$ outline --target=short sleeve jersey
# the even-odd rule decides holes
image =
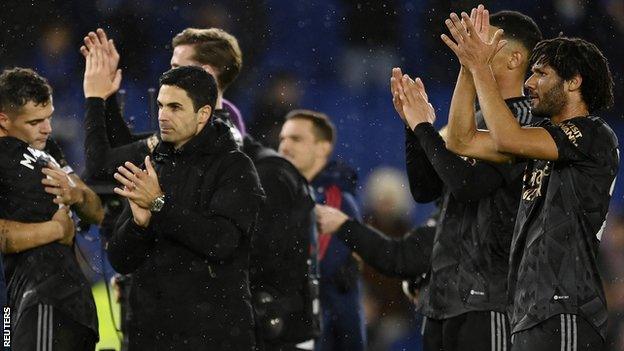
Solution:
[[[604,337],[606,332],[607,308],[597,264],[598,247],[605,222],[610,199],[619,165],[618,141],[613,131],[602,119],[592,116],[571,118],[557,125],[546,119],[535,126],[545,128],[552,137],[558,149],[557,161],[529,160],[523,181],[523,191],[512,242],[509,277],[510,312],[513,332],[527,329],[557,314],[575,314],[584,317]]]

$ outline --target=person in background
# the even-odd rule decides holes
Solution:
[[[316,202],[338,208],[351,216],[360,219],[360,214],[354,198],[356,183],[356,175],[349,167],[334,161],[330,161],[336,136],[335,128],[327,116],[319,112],[308,110],[292,110],[288,115],[280,133],[279,152],[290,161],[308,181],[314,189]],[[320,299],[323,317],[322,322],[322,334],[316,346],[316,350],[364,350],[366,339],[361,301],[361,284],[358,264],[351,251],[345,244],[328,234],[320,233],[318,244],[318,255],[320,262],[321,281],[320,286]]]

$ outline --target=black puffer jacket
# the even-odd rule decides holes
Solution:
[[[250,238],[263,195],[256,171],[249,158],[239,151],[227,127],[219,120],[207,126],[178,151],[170,143],[161,143],[153,154],[161,186],[166,196],[165,205],[161,211],[153,215],[149,226],[146,230],[135,225],[128,207],[124,209],[108,248],[108,256],[114,268],[121,273],[133,273],[134,279],[131,288],[130,304],[133,312],[133,323],[129,330],[130,350],[251,350],[254,344],[253,322],[248,277]]]

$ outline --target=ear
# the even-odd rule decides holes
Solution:
[[[321,140],[322,141],[318,141],[319,145],[319,149],[320,155],[321,156],[325,158],[329,158],[330,157],[333,150],[333,148],[330,142]]]
[[[6,130],[9,128],[10,124],[10,119],[6,113],[0,112],[0,127],[2,130]]]
[[[198,120],[199,124],[204,124],[208,122],[212,114],[212,110],[211,106],[207,105],[206,105],[199,109],[198,114]]]
[[[514,50],[508,58],[507,63],[507,68],[511,70],[516,70],[514,69],[522,68],[523,64],[524,64],[525,58],[524,54],[520,51]]]
[[[580,89],[582,82],[582,77],[578,74],[571,78],[565,81],[565,82],[567,86],[567,90],[572,92]]]

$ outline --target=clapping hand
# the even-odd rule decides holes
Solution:
[[[444,33],[441,37],[444,42],[455,54],[458,58],[461,64],[471,72],[488,66],[491,62],[494,56],[508,41],[502,40],[503,30],[500,29],[495,32],[492,38],[488,40],[489,36],[489,13],[480,5],[477,9],[473,9],[470,16],[464,12],[461,13],[461,19],[456,13],[451,13],[445,24],[449,30],[452,39]]]
[[[150,208],[155,199],[163,195],[159,182],[157,173],[151,164],[150,157],[146,155],[145,162],[145,170],[141,169],[130,162],[126,162],[123,166],[118,167],[118,172],[114,173],[114,178],[122,184],[123,188],[116,187],[114,190],[115,193],[128,199],[135,221],[138,225],[146,227],[149,223],[151,216]]]
[[[401,102],[404,116],[409,128],[413,130],[418,124],[425,123],[434,123],[436,118],[434,107],[429,103],[427,93],[421,79],[417,77],[414,81],[406,74],[401,77],[400,83],[400,87],[398,96]]]
[[[121,69],[118,69],[119,55],[112,39],[108,39],[105,32],[101,29],[97,29],[97,33],[91,32],[84,38],[85,45],[81,46],[80,51],[86,59],[86,64],[84,81],[85,97],[100,97],[105,99],[119,90],[122,78]]]

